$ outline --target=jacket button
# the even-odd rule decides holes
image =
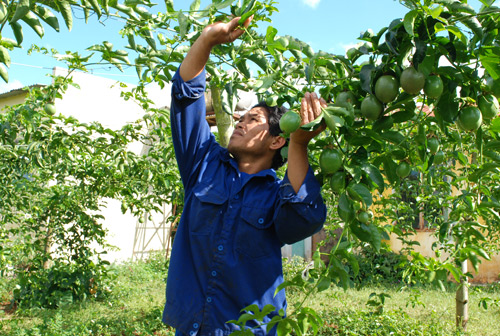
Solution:
[[[263,224],[264,223],[264,219],[263,218],[259,218],[258,221],[259,224]]]

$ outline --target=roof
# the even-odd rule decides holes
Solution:
[[[0,99],[3,98],[8,98],[8,97],[17,95],[21,93],[27,92],[29,88],[40,88],[45,86],[47,85],[39,84],[34,84],[21,88],[15,89],[2,93],[0,93]]]

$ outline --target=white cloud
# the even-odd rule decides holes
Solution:
[[[314,9],[318,6],[321,0],[302,0],[304,4],[305,4],[310,7]]]
[[[8,92],[12,90],[18,89],[24,87],[23,83],[18,80],[8,81],[10,82],[6,83],[1,80],[0,81],[0,93],[3,93]]]

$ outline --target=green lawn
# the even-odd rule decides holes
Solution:
[[[130,335],[174,335],[173,330],[163,325],[161,319],[164,297],[166,271],[156,262],[139,262],[116,266],[116,277],[113,290],[106,300],[97,302],[89,301],[78,304],[72,304],[55,310],[41,309],[34,309],[12,313],[0,312],[0,335],[7,335]],[[400,290],[396,287],[370,286],[358,290],[352,289],[346,291],[333,287],[308,299],[306,305],[316,310],[324,320],[320,335],[459,335],[454,328],[454,293],[421,288],[417,288]],[[492,304],[487,311],[477,306],[481,297],[487,296],[494,300],[500,300],[500,286],[496,285],[479,289],[471,289],[469,332],[461,335],[498,335],[500,316],[500,308]],[[385,300],[383,312],[375,313],[378,307],[366,305],[371,293],[390,295]],[[0,278],[0,298],[4,301],[9,297],[9,289],[13,284]],[[293,304],[302,299],[302,293],[291,290],[289,294],[289,313],[293,312]]]

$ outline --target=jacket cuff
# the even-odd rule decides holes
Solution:
[[[291,184],[288,178],[288,173],[286,173],[284,178],[280,187],[280,198],[284,201],[292,203],[298,203],[311,204],[315,202],[321,193],[321,186],[314,174],[310,166],[304,180],[302,184],[297,193],[296,193]]]
[[[188,99],[198,99],[204,94],[206,86],[206,73],[205,69],[197,76],[185,82],[180,75],[178,69],[172,79],[172,95],[175,99],[180,100],[187,98]]]

